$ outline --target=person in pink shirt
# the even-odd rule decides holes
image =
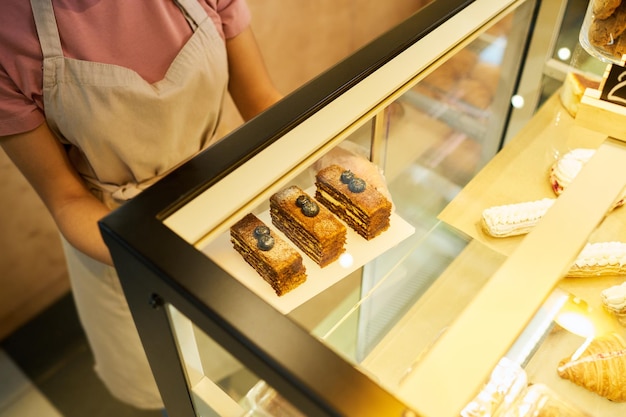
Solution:
[[[96,360],[95,370],[109,389],[120,400],[142,409],[160,409],[163,405],[107,249],[98,230],[97,221],[216,140],[216,131],[225,95],[230,94],[244,120],[250,119],[281,98],[269,77],[250,27],[250,12],[244,0],[3,0],[0,4],[0,145],[40,196],[59,228],[67,260],[73,294],[83,326]]]

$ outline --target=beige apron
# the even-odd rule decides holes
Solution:
[[[228,73],[225,46],[212,21],[196,0],[180,0],[176,1],[194,32],[169,68],[163,80],[150,84],[132,70],[118,66],[64,58],[51,0],[30,0],[44,57],[43,97],[47,123],[60,140],[69,147],[69,155],[74,165],[96,194],[111,208],[136,195],[171,169],[209,144],[215,134],[226,89]],[[85,256],[64,241],[73,294],[83,326],[96,360],[96,371],[110,391],[121,400],[140,408],[161,408],[162,403],[118,279],[114,269]]]

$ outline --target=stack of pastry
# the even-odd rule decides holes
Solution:
[[[232,226],[230,230],[231,242],[234,248],[249,265],[253,267],[266,282],[270,284],[278,296],[282,296],[305,282],[307,276],[301,255],[284,240],[274,233],[258,218],[254,214],[250,213]]]
[[[278,192],[270,197],[270,213],[273,224],[289,238],[292,242],[321,267],[326,266],[339,258],[344,251],[347,235],[345,226],[324,206],[319,203],[297,186],[291,186]]]
[[[565,358],[559,364],[557,371],[559,376],[612,401],[619,402],[626,402],[626,344],[621,336],[616,333],[612,333],[607,335],[594,339],[578,358]]]
[[[315,184],[316,188],[315,198],[365,239],[370,240],[386,230],[390,227],[390,219],[392,204],[383,194],[365,180],[356,176],[353,172],[337,165],[331,165],[317,172]]]

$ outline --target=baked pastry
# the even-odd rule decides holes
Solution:
[[[620,242],[599,242],[595,243],[588,243],[579,254],[566,275],[570,277],[587,277],[613,275],[626,273],[626,243]]]
[[[591,158],[595,153],[595,149],[580,148],[576,148],[569,151],[556,160],[550,168],[549,178],[552,189],[557,196],[561,194],[564,190],[575,178],[583,167]]]
[[[626,3],[619,0],[593,0],[593,14],[591,23],[588,30],[588,38],[591,45],[612,55],[618,60],[621,60],[624,50],[623,34],[626,29]]]
[[[621,3],[621,0],[593,0],[593,14],[596,19],[605,19],[611,16],[617,8]]]
[[[525,234],[529,232],[545,214],[553,204],[555,200],[554,198],[546,198],[538,200],[489,207],[482,212],[481,224],[484,231],[492,237],[507,237]]]
[[[329,210],[314,199],[297,186],[291,186],[280,191],[270,197],[270,213],[273,224],[280,230],[307,255],[321,267],[325,266],[338,259],[345,250],[346,236],[346,226],[339,221]]]
[[[254,214],[250,213],[233,225],[230,229],[230,239],[235,250],[242,255],[245,261],[255,269],[263,279],[270,284],[278,296],[282,296],[306,281],[306,271],[301,255],[281,237],[274,233],[258,218]]]
[[[595,75],[570,71],[567,74],[559,95],[561,103],[566,110],[572,117],[576,117],[583,96],[587,88],[596,89],[600,88],[601,79]]]
[[[498,363],[491,374],[488,382],[478,394],[461,412],[461,417],[476,417],[500,415],[500,411],[509,407],[526,387],[528,382],[526,372],[516,363],[508,358],[504,357]]]
[[[606,310],[614,315],[622,326],[626,326],[626,281],[620,285],[613,286],[606,289],[601,292],[601,300],[603,305]]]
[[[369,241],[389,228],[392,204],[382,193],[362,179],[358,177],[351,171],[337,165],[331,165],[317,172],[315,184],[316,188],[315,196],[318,201],[345,222],[360,235]]]
[[[559,376],[612,401],[619,402],[626,402],[626,385],[625,381],[626,369],[626,345],[622,337],[616,333],[612,333],[593,340],[579,358],[565,358],[559,364],[557,371]]]
[[[592,158],[596,151],[595,149],[581,148],[575,148],[566,153],[561,157],[550,167],[549,176],[551,187],[557,196],[561,194],[571,183],[576,177],[585,164]],[[622,194],[613,205],[612,209],[622,206],[624,203],[625,194]]]
[[[495,414],[499,417],[591,417],[562,398],[544,384],[531,384],[516,400],[512,405],[502,412]]]

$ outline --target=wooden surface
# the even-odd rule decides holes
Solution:
[[[440,219],[503,254],[509,256],[516,248],[525,236],[518,236],[503,238],[493,238],[483,231],[480,223],[482,211],[488,207],[556,197],[550,186],[549,177],[549,169],[559,156],[574,148],[596,148],[604,141],[605,136],[575,125],[574,120],[562,107],[556,94],[542,108],[520,134],[502,149],[482,171],[475,176],[472,180],[439,215]],[[621,208],[611,213],[600,228],[591,237],[591,241],[617,240],[626,230],[626,211]]]

